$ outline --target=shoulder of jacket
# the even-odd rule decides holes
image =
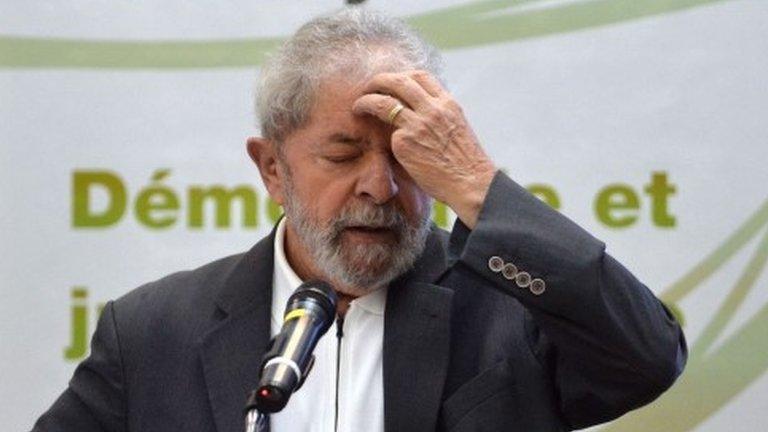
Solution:
[[[213,307],[215,297],[223,285],[231,271],[242,259],[244,252],[216,260],[194,269],[176,272],[140,286],[130,291],[117,299],[113,302],[116,315],[124,320],[145,319],[151,319],[155,317],[169,317],[180,314],[184,315],[192,313],[199,314]]]

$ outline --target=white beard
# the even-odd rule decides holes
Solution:
[[[429,212],[425,212],[415,224],[409,224],[403,214],[391,203],[383,206],[362,203],[349,206],[345,208],[325,226],[320,225],[306,207],[298,200],[289,181],[286,190],[286,198],[285,209],[287,221],[293,228],[303,246],[310,256],[317,269],[342,293],[353,296],[362,296],[387,285],[394,279],[408,271],[424,250],[430,227]],[[343,237],[344,229],[353,226],[385,227],[391,229],[396,237],[396,243],[385,243],[345,244]]]

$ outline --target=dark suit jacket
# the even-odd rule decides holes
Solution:
[[[503,174],[496,175],[474,231],[457,222],[451,235],[433,228],[425,251],[413,270],[391,284],[386,303],[383,363],[385,425],[387,432],[420,431],[561,431],[607,421],[656,398],[680,374],[687,354],[681,328],[651,292],[603,250],[605,245],[535,198]],[[67,390],[37,422],[33,431],[207,431],[230,432],[244,430],[243,408],[247,392],[256,385],[260,360],[269,339],[274,235],[270,235],[244,254],[225,258],[192,271],[177,273],[133,291],[105,307],[92,342],[92,353],[76,370]],[[489,268],[489,259],[495,255],[546,282],[545,291],[538,296]]]

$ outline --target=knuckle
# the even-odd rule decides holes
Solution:
[[[390,104],[389,100],[385,98],[377,98],[376,103],[375,101],[375,106],[377,110],[383,112],[387,110]]]
[[[405,84],[407,80],[407,77],[403,75],[397,74],[392,76],[392,80],[395,84],[400,86]]]
[[[388,73],[381,73],[374,75],[369,82],[371,87],[375,88],[379,88],[383,87],[388,83],[389,79]]]
[[[462,112],[462,108],[461,107],[455,100],[451,98],[447,98],[442,102],[442,106],[444,110],[461,113]]]
[[[398,144],[404,140],[405,136],[405,130],[403,129],[397,129],[392,133],[391,137],[391,141],[392,145]]]
[[[417,140],[422,140],[430,135],[430,130],[425,124],[421,123],[419,123],[419,124],[415,126],[413,131],[414,137]]]
[[[440,123],[445,116],[445,114],[442,108],[430,108],[425,113],[425,117],[428,122],[433,123]]]
[[[399,133],[397,132],[392,134],[391,143],[391,149],[393,154],[400,155],[404,154],[410,146],[408,145],[409,141],[408,136],[404,133]]]

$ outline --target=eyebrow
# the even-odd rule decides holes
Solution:
[[[326,143],[328,144],[337,143],[349,145],[358,147],[362,146],[366,144],[365,140],[348,135],[344,133],[335,133],[328,137]]]

